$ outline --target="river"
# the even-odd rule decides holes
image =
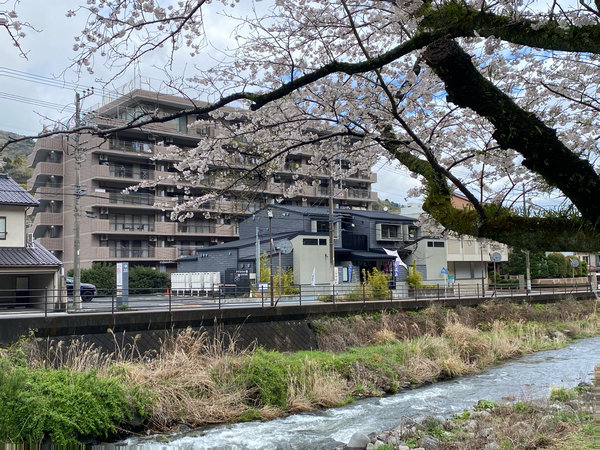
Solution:
[[[295,414],[265,422],[251,422],[228,425],[211,426],[185,433],[158,437],[136,438],[110,445],[95,446],[96,449],[125,448],[150,450],[201,449],[219,448],[234,449],[275,449],[280,443],[288,443],[295,449],[332,449],[341,442],[346,443],[355,432],[371,433],[394,428],[404,420],[431,415],[450,416],[472,406],[481,398],[498,402],[504,397],[511,396],[524,400],[547,397],[551,387],[571,387],[582,381],[591,381],[594,365],[600,364],[600,337],[586,339],[559,350],[545,351],[527,355],[488,369],[483,373],[440,382],[410,390],[388,397],[363,399],[343,407],[308,413]]]

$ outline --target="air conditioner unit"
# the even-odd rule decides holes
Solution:
[[[167,239],[167,241],[175,241],[175,236],[168,236]]]
[[[101,215],[105,215],[109,213],[109,211],[107,207],[104,207],[100,208],[100,213]]]
[[[150,242],[156,242],[157,240],[157,236],[150,236],[149,239]]]
[[[102,161],[108,161],[108,155],[101,154],[100,156],[99,154],[99,160]]]
[[[108,239],[108,235],[104,234],[100,235],[100,240],[103,241],[107,241]]]

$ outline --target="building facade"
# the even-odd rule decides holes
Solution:
[[[285,166],[251,193],[233,190],[225,192],[203,206],[195,217],[184,222],[171,221],[170,214],[174,206],[192,196],[199,196],[217,190],[208,177],[202,186],[188,186],[189,192],[185,193],[181,182],[167,179],[167,174],[176,172],[177,159],[156,159],[157,147],[173,144],[183,148],[193,148],[202,139],[215,133],[216,126],[189,127],[198,119],[196,115],[116,133],[105,139],[86,135],[79,136],[79,144],[85,155],[81,164],[80,228],[81,268],[89,267],[95,262],[111,262],[124,261],[156,267],[164,271],[175,271],[178,257],[197,253],[197,249],[236,240],[240,237],[237,222],[278,199],[284,198],[283,204],[302,206],[327,203],[330,193],[327,173],[316,173],[307,166],[311,155],[298,150],[288,156]],[[63,261],[67,270],[73,266],[73,245],[75,181],[74,139],[64,136],[38,139],[28,163],[35,170],[27,186],[40,202],[33,212],[34,216],[31,230],[37,239]],[[107,128],[126,124],[140,114],[150,111],[159,116],[192,107],[192,102],[184,98],[142,90],[133,90],[129,94],[113,99],[85,119]],[[376,180],[376,174],[358,172],[344,180],[334,197],[338,208],[369,210],[377,197],[370,187]],[[282,197],[296,177],[322,181],[317,185],[308,184],[295,198]],[[134,192],[124,193],[124,189],[145,181],[156,183],[151,187],[143,187]],[[238,165],[249,168],[253,162],[240,155]]]
[[[53,307],[60,302],[61,271],[62,265],[58,259],[26,233],[26,218],[27,210],[38,206],[38,201],[34,198],[6,174],[0,173],[0,307],[32,306],[44,308],[44,303]]]
[[[281,262],[282,269],[293,268],[295,284],[330,284],[332,271],[329,255],[329,229],[330,219],[334,224],[334,259],[338,283],[360,281],[362,269],[369,271],[375,268],[390,274],[395,281],[404,281],[406,274],[406,268],[394,269],[395,256],[388,255],[384,249],[396,251],[404,260],[410,253],[409,247],[420,239],[420,229],[416,224],[416,220],[404,216],[378,211],[335,209],[331,218],[327,207],[304,207],[276,204],[257,212],[239,222],[239,240],[200,250],[194,255],[180,258],[178,272],[221,272],[221,279],[226,279],[226,271],[247,271],[251,274],[256,272],[257,241],[260,246],[259,254],[271,252],[269,236],[273,238],[275,267]],[[290,247],[279,256],[279,249],[286,245]]]

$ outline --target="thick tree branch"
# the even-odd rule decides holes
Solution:
[[[595,226],[600,222],[600,202],[596,202],[596,196],[600,189],[600,178],[587,160],[581,159],[558,139],[555,130],[547,126],[533,114],[522,109],[511,99],[480,74],[473,64],[469,55],[464,52],[456,42],[450,39],[441,39],[428,46],[424,54],[425,61],[445,83],[448,101],[464,108],[469,108],[490,121],[497,130],[492,135],[503,148],[516,150],[525,158],[522,164],[529,169],[541,175],[548,184],[561,190],[574,204],[585,219]]]
[[[511,43],[548,50],[591,53],[600,54],[600,24],[562,27],[552,19],[541,24],[525,19],[516,20],[509,17],[501,16],[492,13],[475,10],[457,2],[444,3],[441,8],[426,11],[420,25],[422,30],[444,30],[454,37],[473,37],[477,35],[484,37],[495,37]]]
[[[391,140],[381,143],[388,151],[410,170],[421,175],[425,179],[427,195],[422,208],[444,227],[462,235],[467,235],[491,239],[516,248],[545,251],[596,251],[600,246],[600,234],[591,226],[576,218],[567,216],[547,217],[524,217],[507,208],[497,205],[482,205],[486,217],[485,224],[481,224],[479,213],[472,208],[460,209],[453,206],[451,200],[452,193],[446,182],[431,166],[427,161],[419,158],[410,152],[401,150],[397,141]]]

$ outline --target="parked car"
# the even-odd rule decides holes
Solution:
[[[97,290],[95,285],[87,283],[80,282],[80,294],[82,301],[87,302],[91,301],[97,294]],[[67,294],[69,297],[73,296],[73,288],[74,282],[73,277],[65,277],[66,282]]]

